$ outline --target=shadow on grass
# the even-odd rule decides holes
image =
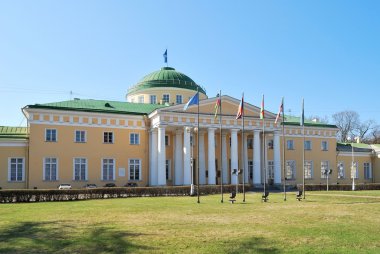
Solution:
[[[269,241],[264,239],[265,238],[257,237],[253,237],[246,239],[232,243],[231,242],[231,246],[235,246],[233,249],[228,251],[228,253],[236,254],[245,253],[263,253],[261,254],[270,253],[272,254],[281,253],[277,248],[273,246],[273,241]]]
[[[141,234],[130,233],[125,231],[115,230],[111,228],[99,225],[94,225],[93,227],[78,230],[77,228],[65,224],[61,222],[22,222],[6,229],[0,231],[0,253],[131,253],[137,250],[149,250],[150,248],[132,243],[129,239],[137,237]]]

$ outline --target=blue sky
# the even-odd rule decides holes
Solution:
[[[74,97],[123,101],[128,87],[136,83],[145,75],[165,66],[162,55],[167,47],[169,65],[184,73],[206,88],[209,97],[214,97],[219,91],[239,99],[244,91],[246,101],[259,106],[264,93],[266,109],[277,113],[281,97],[285,96],[285,112],[298,116],[301,111],[301,100],[305,98],[305,115],[329,116],[344,109],[358,111],[362,121],[371,119],[380,124],[379,96],[380,92],[380,1],[321,0],[317,1],[145,1],[83,1],[22,1],[0,1],[0,125],[20,126],[26,124],[20,109],[26,105],[67,100]]]

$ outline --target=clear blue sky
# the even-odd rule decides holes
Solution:
[[[26,125],[20,109],[29,104],[63,101],[75,97],[124,101],[127,88],[140,80],[143,76],[164,66],[162,54],[167,47],[169,65],[186,74],[198,83],[206,87],[208,96],[213,98],[219,90],[236,98],[244,92],[246,101],[259,106],[264,93],[266,109],[277,113],[281,97],[285,96],[285,110],[295,115],[300,115],[302,98],[305,98],[305,115],[329,116],[342,110],[353,110],[359,113],[362,121],[372,119],[380,124],[380,1],[319,0],[315,1],[149,1],[96,1],[92,0],[58,1],[35,1],[2,0],[0,6],[0,125]]]

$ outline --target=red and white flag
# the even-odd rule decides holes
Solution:
[[[239,105],[238,111],[236,117],[236,119],[241,119],[244,114],[244,96],[243,94],[241,101]]]
[[[282,112],[283,112],[283,108],[284,104],[283,106],[284,102],[284,99],[282,98],[281,104],[279,108],[279,111],[277,115],[275,121],[275,125],[277,123],[280,117]]]

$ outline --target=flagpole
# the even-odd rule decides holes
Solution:
[[[197,203],[200,203],[199,182],[200,184],[199,180],[200,176],[199,178],[199,130],[199,110],[200,98],[198,89],[199,87],[197,86],[198,105],[197,108],[198,108],[197,113]]]
[[[302,113],[301,118],[303,134],[303,199],[305,199],[305,132],[304,115],[304,98],[302,101]]]
[[[222,139],[222,108],[221,95],[221,91],[220,89],[219,96],[219,120],[220,138],[220,163],[221,181],[221,202],[222,204],[224,200],[223,193],[223,159],[222,155],[223,157],[222,148],[223,150]]]
[[[242,164],[242,168],[243,172],[242,177],[243,177],[242,181],[243,187],[243,202],[245,202],[245,171],[245,162],[244,141],[244,119],[245,115],[244,110],[244,105],[243,106],[242,123],[242,159],[243,157]],[[244,98],[244,94],[243,92],[243,97],[241,98]],[[244,104],[244,100],[243,103]]]
[[[286,194],[286,167],[285,150],[285,139],[284,122],[285,124],[284,115],[284,96],[282,99],[282,143],[283,149],[282,147],[283,153],[283,168],[284,182],[283,186],[284,190],[284,201],[288,200],[287,199]]]
[[[263,126],[263,156],[264,174],[264,194],[265,196],[266,188],[266,178],[267,180],[266,171],[266,154],[265,147],[266,143],[265,136],[265,125],[264,108],[264,96],[263,94],[262,103],[262,110],[261,115],[263,122],[262,120]]]

